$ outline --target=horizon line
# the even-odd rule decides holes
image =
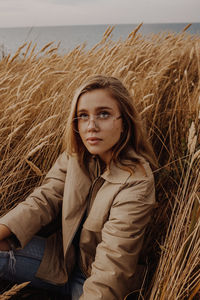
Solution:
[[[0,29],[6,29],[23,28],[30,28],[47,27],[65,27],[70,26],[68,27],[77,26],[109,26],[126,25],[133,25],[137,26],[141,24],[144,25],[154,25],[167,24],[165,25],[174,24],[191,24],[191,26],[194,24],[200,24],[200,22],[191,22],[187,21],[189,22],[145,22],[127,23],[103,23],[97,24],[99,23],[93,24],[75,24],[57,25],[32,25],[14,26],[5,26],[1,27],[0,25]]]

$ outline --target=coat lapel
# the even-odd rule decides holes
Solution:
[[[74,233],[79,225],[85,210],[86,204],[87,195],[88,195],[91,184],[91,180],[84,172],[81,168],[76,157],[71,157],[69,161],[64,191],[63,200],[63,209],[62,213],[63,229],[63,240],[64,254],[69,244],[73,238]]]

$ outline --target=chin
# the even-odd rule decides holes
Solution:
[[[91,155],[97,155],[101,153],[97,150],[99,149],[94,149],[97,147],[92,146],[94,147],[86,147],[89,153],[93,154]]]
[[[89,153],[93,155],[99,155],[99,153],[95,151],[90,151],[88,150]]]

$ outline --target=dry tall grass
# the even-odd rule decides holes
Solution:
[[[101,74],[112,75],[120,78],[131,92],[144,119],[149,135],[159,159],[160,169],[155,173],[156,181],[158,207],[155,212],[152,224],[148,230],[148,247],[144,250],[148,253],[150,276],[144,286],[147,286],[141,294],[141,299],[164,300],[192,299],[197,294],[200,287],[200,272],[199,268],[200,258],[199,232],[200,228],[200,180],[199,173],[200,159],[199,138],[200,78],[200,37],[189,35],[184,32],[178,34],[168,33],[144,37],[137,33],[137,28],[123,41],[113,42],[110,38],[113,28],[109,27],[100,42],[92,49],[86,51],[83,45],[64,55],[59,54],[54,44],[45,45],[42,50],[36,53],[34,45],[26,44],[21,47],[13,57],[9,56],[3,57],[0,62],[0,191],[1,198],[0,209],[1,215],[19,202],[24,200],[36,185],[40,184],[44,176],[57,157],[62,147],[62,138],[67,118],[69,105],[76,87],[90,74]],[[158,261],[158,266],[155,270]]]

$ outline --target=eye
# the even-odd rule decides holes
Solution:
[[[106,111],[102,111],[100,112],[99,112],[97,116],[98,116],[99,119],[108,119],[110,117],[110,113]]]
[[[89,115],[86,113],[82,113],[78,115],[78,118],[81,120],[88,120],[89,119]]]

